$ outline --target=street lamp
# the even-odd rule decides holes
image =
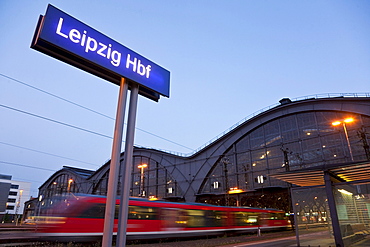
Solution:
[[[41,211],[41,206],[42,206],[41,202],[43,198],[43,195],[39,195],[38,200],[38,211],[35,218],[36,230],[37,228],[39,223]]]
[[[143,198],[145,196],[144,185],[144,168],[148,167],[147,166],[147,164],[141,164],[143,165],[138,165],[138,168],[141,169],[140,189],[140,193]]]
[[[16,205],[15,217],[16,221],[16,225],[17,227],[18,223],[19,214],[18,216],[19,211],[18,213],[20,206],[21,200],[23,192],[22,188],[19,192],[19,197],[17,202]]]
[[[342,125],[344,130],[345,135],[351,159],[352,163],[354,160],[350,143],[346,126],[346,124],[353,122],[355,120],[352,118],[347,118],[341,121],[336,121],[332,122],[332,125],[335,126]]]
[[[68,181],[68,185],[67,192],[70,193],[71,185],[74,180],[73,179],[69,179]]]
[[[232,187],[234,188],[229,188],[231,189],[227,192],[230,194],[237,194],[236,197],[236,206],[239,207],[240,205],[240,198],[239,194],[244,192],[243,190],[238,188],[239,187]]]

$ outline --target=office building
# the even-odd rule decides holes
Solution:
[[[8,222],[12,222],[17,219],[20,219],[24,211],[25,202],[30,199],[30,193],[31,183],[27,182],[18,181],[12,180],[12,176],[0,174],[0,218],[2,223]]]

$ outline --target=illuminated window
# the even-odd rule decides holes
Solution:
[[[213,182],[213,185],[214,189],[218,189],[219,187],[219,182]]]
[[[262,175],[261,175],[257,176],[257,178],[255,180],[256,182],[260,184],[264,183],[264,182],[266,179],[267,178]]]

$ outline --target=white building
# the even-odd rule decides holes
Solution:
[[[1,222],[10,221],[15,219],[18,215],[22,215],[24,211],[24,203],[30,199],[30,193],[31,183],[27,182],[18,181],[12,180],[12,176],[0,174],[0,218]]]

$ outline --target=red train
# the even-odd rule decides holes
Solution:
[[[206,235],[224,234],[225,232],[240,231],[250,231],[280,229],[284,229],[290,227],[290,222],[283,211],[272,209],[266,209],[243,207],[233,207],[219,206],[196,203],[179,203],[163,201],[152,201],[140,198],[130,198],[127,231],[127,240],[142,239],[151,239],[175,237],[184,237]],[[54,202],[52,207],[40,210],[40,216],[34,217],[34,221],[37,225],[38,233],[39,237],[59,239],[57,241],[66,240],[88,240],[101,238],[103,233],[104,217],[106,198],[99,196],[85,195],[83,196],[71,196],[66,198],[60,199],[58,203]],[[114,231],[117,232],[117,224],[119,200],[116,200],[116,217]]]

